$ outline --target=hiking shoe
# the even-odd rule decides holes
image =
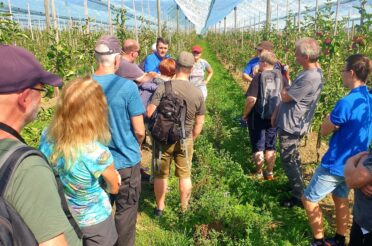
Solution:
[[[345,246],[345,242],[341,242],[334,237],[330,238],[326,238],[325,240],[326,244],[324,245],[329,246]]]
[[[265,172],[264,175],[265,180],[266,180],[270,181],[274,179],[274,177],[273,172]]]
[[[257,172],[253,174],[253,177],[258,180],[260,180],[264,179],[263,173],[262,170],[261,170],[257,171]]]
[[[292,197],[288,199],[282,201],[281,204],[282,207],[291,208],[295,206],[297,206],[303,208],[303,205],[301,200],[295,197]]]
[[[155,208],[154,211],[154,216],[157,217],[161,217],[163,214],[163,210],[161,210],[157,208]]]

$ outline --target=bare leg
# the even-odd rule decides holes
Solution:
[[[274,167],[276,158],[275,151],[273,150],[267,150],[269,151],[265,151],[265,159],[267,163],[267,167],[266,170],[268,173],[272,172]]]
[[[257,172],[261,172],[262,170],[262,169],[264,162],[264,155],[263,151],[260,151],[255,153],[254,152],[253,157],[254,161],[256,165],[257,171]]]
[[[156,200],[157,208],[160,210],[164,210],[165,204],[165,197],[167,189],[168,180],[167,179],[163,179],[155,178],[154,181],[154,191]]]
[[[314,239],[320,239],[324,238],[323,220],[322,213],[322,212],[318,203],[314,203],[308,200],[303,196],[302,197],[302,201],[308,217],[309,223],[311,227]]]
[[[182,211],[186,211],[188,207],[188,205],[191,195],[192,185],[191,178],[181,178],[180,177],[179,182],[180,197],[181,209]]]
[[[347,198],[342,198],[332,195],[333,200],[335,204],[336,216],[336,233],[340,235],[345,236],[347,232],[347,228],[349,219],[349,203]]]

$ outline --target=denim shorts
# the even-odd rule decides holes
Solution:
[[[347,198],[349,193],[349,189],[346,184],[344,177],[333,175],[329,173],[329,171],[321,166],[319,166],[316,170],[309,184],[305,190],[304,193],[305,198],[310,201],[315,203],[323,199],[327,194],[331,193],[335,196],[341,198]]]
[[[250,114],[249,113],[248,120],[248,124],[249,136],[252,147],[252,152],[255,153],[261,151],[268,151],[275,150],[277,132],[277,128],[272,128],[270,119],[261,119],[259,115],[255,112],[254,108]]]

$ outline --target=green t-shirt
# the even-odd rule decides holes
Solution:
[[[31,156],[23,160],[13,175],[11,180],[5,193],[5,198],[15,209],[23,219],[33,233],[39,243],[47,241],[63,233],[65,236],[70,246],[82,245],[82,241],[78,239],[76,234],[63,211],[58,193],[57,186],[52,170],[46,162],[41,158],[37,156]],[[18,141],[10,139],[2,139],[0,142],[0,156],[12,146],[12,145]]]

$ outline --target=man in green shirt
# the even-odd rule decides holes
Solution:
[[[56,246],[65,245],[73,246],[82,244],[68,220],[62,208],[60,198],[58,194],[57,185],[52,170],[49,166],[41,157],[35,156],[29,156],[24,159],[15,171],[8,184],[4,197],[13,208],[17,211],[34,235],[40,245],[52,245]],[[0,57],[6,57],[6,59],[0,59],[0,105],[1,112],[0,117],[0,157],[14,145],[25,143],[19,134],[24,127],[36,118],[41,98],[41,93],[45,92],[44,85],[59,86],[63,83],[58,77],[43,70],[34,56],[23,48],[5,45],[0,45]]]

